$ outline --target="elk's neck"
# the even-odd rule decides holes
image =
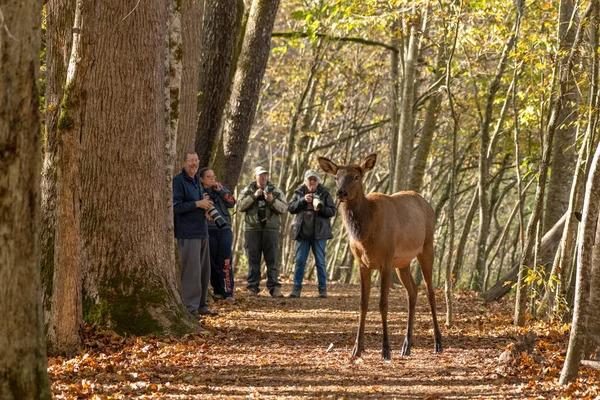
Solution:
[[[342,213],[346,227],[352,240],[364,240],[368,235],[370,226],[372,212],[370,203],[363,194],[356,199],[343,203]]]

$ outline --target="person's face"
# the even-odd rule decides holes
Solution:
[[[189,176],[191,177],[195,176],[199,168],[199,162],[198,155],[194,153],[190,154],[189,153],[184,163],[184,169]]]
[[[319,181],[316,177],[309,177],[309,178],[305,180],[305,185],[306,185],[309,192],[314,192],[316,189],[318,185]]]
[[[269,174],[267,173],[263,173],[259,175],[257,175],[255,176],[255,180],[258,186],[263,189],[266,187],[268,180]]]
[[[208,170],[206,171],[205,171],[203,176],[200,178],[203,185],[203,186],[208,188],[210,187],[214,187],[216,183],[216,177],[213,171],[212,170]]]

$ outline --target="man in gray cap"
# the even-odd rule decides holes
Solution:
[[[250,293],[256,296],[259,292],[261,258],[264,257],[267,268],[267,287],[272,297],[283,297],[280,289],[281,285],[278,280],[279,271],[278,264],[278,248],[280,225],[280,215],[287,211],[287,202],[283,191],[268,181],[269,173],[265,168],[259,166],[254,169],[254,181],[243,189],[241,197],[238,202],[239,211],[245,212],[244,227],[245,248],[249,266],[247,282],[247,288]]]
[[[336,212],[335,204],[326,187],[321,184],[318,173],[314,170],[310,169],[305,172],[304,179],[304,184],[298,187],[289,203],[289,212],[296,215],[293,225],[292,237],[297,241],[294,278],[294,288],[288,297],[297,298],[301,296],[302,285],[307,258],[311,249],[314,256],[317,269],[318,287],[319,297],[327,298],[326,281],[326,240],[333,238],[330,222],[330,218],[334,216]]]

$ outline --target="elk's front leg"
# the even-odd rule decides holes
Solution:
[[[365,323],[369,300],[370,295],[371,273],[370,269],[363,265],[360,265],[361,297],[360,307],[359,326],[355,343],[352,353],[352,357],[360,357],[361,354],[364,348],[364,333]]]

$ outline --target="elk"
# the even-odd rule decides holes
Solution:
[[[382,359],[387,360],[391,359],[387,320],[388,306],[388,297],[391,285],[392,268],[395,270],[406,290],[408,302],[408,320],[406,334],[401,353],[404,357],[410,355],[417,294],[417,288],[410,272],[410,263],[416,256],[419,261],[426,288],[434,325],[434,353],[442,353],[441,334],[436,315],[436,305],[432,281],[432,274],[434,255],[433,241],[435,222],[435,213],[430,204],[418,193],[411,191],[405,191],[390,195],[379,193],[364,194],[362,180],[366,173],[375,166],[377,155],[372,153],[362,161],[360,165],[337,165],[327,158],[319,157],[317,162],[325,172],[335,177],[338,198],[345,226],[348,231],[351,251],[359,265],[361,293],[359,325],[352,356],[359,357],[364,349],[364,338],[365,320],[369,302],[372,270],[379,270],[381,275],[381,293],[379,306],[382,320],[383,332]]]

